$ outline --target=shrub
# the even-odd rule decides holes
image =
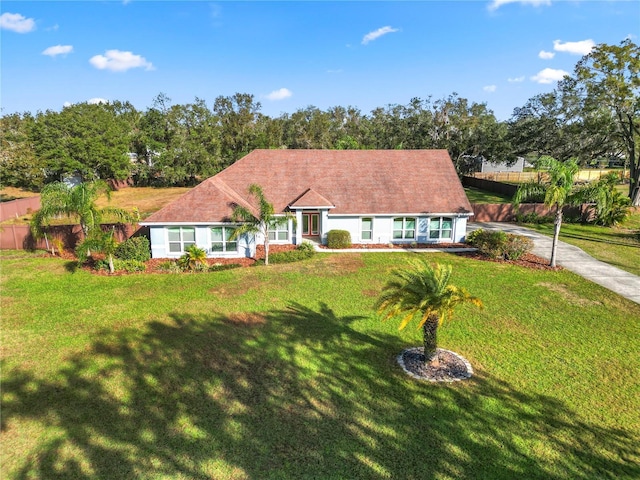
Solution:
[[[328,248],[337,249],[348,248],[352,245],[350,233],[345,230],[330,230],[327,235],[327,244]]]
[[[507,236],[507,240],[503,248],[503,255],[506,260],[519,260],[524,254],[528,253],[532,250],[534,245],[532,240],[526,236],[509,234]]]
[[[466,236],[466,243],[475,246],[475,241],[477,237],[483,235],[484,231],[484,230],[480,228],[468,233]]]
[[[504,252],[504,247],[507,242],[507,235],[505,232],[494,230],[485,230],[479,229],[468,236],[468,242],[479,250],[482,254],[491,258],[503,258]]]
[[[309,242],[305,241],[304,241],[299,245],[297,246],[297,250],[305,251],[309,251],[310,252],[315,253],[315,248],[313,244]]]
[[[477,248],[480,253],[491,258],[498,259],[517,260],[533,249],[534,244],[530,238],[520,235],[508,234],[501,231],[478,229],[468,234],[466,242]]]
[[[123,260],[136,260],[142,262],[148,261],[150,258],[150,244],[148,238],[143,236],[138,237],[131,237],[120,244],[116,249],[114,255],[117,258]]]
[[[542,216],[534,212],[526,214],[522,214],[520,213],[516,214],[516,220],[518,223],[539,224],[548,224],[554,222],[554,217],[550,215]]]
[[[212,272],[228,270],[243,267],[241,266],[243,265],[234,263],[232,264],[221,264],[217,263],[219,264],[214,264],[209,267],[208,271]]]
[[[136,260],[129,260],[113,259],[114,271],[124,271],[129,273],[145,271],[146,269],[146,263]],[[109,270],[109,263],[107,259],[102,259],[95,262],[95,269],[100,270]]]
[[[606,205],[603,206],[601,210],[596,212],[595,224],[610,227],[623,222],[629,215],[631,202],[630,198],[626,197],[616,190],[612,190],[611,194],[607,198]]]
[[[270,263],[276,264],[279,263],[289,263],[304,260],[312,257],[316,252],[312,245],[307,243],[303,243],[294,250],[285,251],[281,252],[277,252],[270,255],[269,259]]]
[[[64,247],[64,243],[62,239],[58,238],[54,238],[51,240],[52,246],[52,251],[58,250],[57,251],[59,255],[63,255],[65,251]]]
[[[179,266],[177,262],[173,260],[169,260],[169,261],[164,262],[158,266],[158,270],[165,271],[171,273],[182,273],[183,271],[182,267]]]
[[[186,270],[203,270],[197,265],[203,265],[206,261],[206,253],[204,249],[200,248],[195,245],[190,245],[187,249],[184,255],[181,256],[178,260],[178,265]]]

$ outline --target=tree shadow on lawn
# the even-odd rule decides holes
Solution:
[[[324,303],[316,310],[294,303],[287,309],[264,314],[200,315],[172,314],[172,323],[152,322],[146,330],[105,331],[87,351],[77,354],[51,379],[40,379],[23,370],[6,371],[3,389],[3,433],[15,438],[15,421],[31,420],[50,428],[32,451],[18,451],[5,442],[5,456],[14,454],[15,478],[232,478],[264,479],[269,478],[388,478],[421,479],[458,477],[469,478],[628,478],[638,476],[638,439],[627,432],[584,424],[557,398],[523,392],[486,373],[463,383],[443,385],[417,382],[402,373],[394,358],[406,345],[399,337],[378,333],[365,334],[352,328],[358,317],[340,317]]]
[[[632,231],[627,232],[619,231],[613,231],[605,233],[600,233],[599,236],[591,236],[564,230],[561,234],[561,237],[565,237],[597,243],[601,243],[636,248],[640,248],[640,243],[637,242],[636,237],[636,233]]]

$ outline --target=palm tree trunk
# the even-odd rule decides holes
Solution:
[[[113,257],[110,253],[108,256],[109,268],[110,274],[113,274],[115,271],[113,260]]]
[[[439,324],[439,316],[431,314],[423,326],[423,333],[424,351],[425,363],[430,363],[435,358],[437,351],[437,331]]]
[[[554,233],[552,247],[551,257],[550,262],[550,266],[555,268],[556,266],[557,248],[559,236],[560,231],[562,223],[563,215],[561,206],[558,206],[556,212],[554,224]]]
[[[265,259],[265,265],[269,265],[269,246],[268,231],[267,234],[265,237],[264,247]]]

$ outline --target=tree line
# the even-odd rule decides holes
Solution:
[[[323,149],[447,149],[460,174],[470,170],[481,159],[497,162],[513,162],[519,157],[537,158],[548,155],[562,161],[573,159],[583,166],[599,160],[616,160],[628,167],[631,174],[630,196],[639,204],[640,142],[640,48],[628,39],[617,45],[601,44],[578,62],[572,75],[565,77],[552,92],[535,96],[515,110],[508,121],[499,121],[485,103],[472,102],[454,93],[444,98],[413,98],[405,105],[395,104],[376,108],[367,114],[352,106],[336,106],[324,110],[311,106],[273,118],[261,113],[261,105],[252,94],[244,93],[217,97],[211,103],[199,98],[188,104],[172,104],[171,99],[161,92],[147,110],[139,111],[128,101],[115,101],[103,104],[80,103],[65,107],[60,111],[13,113],[0,117],[0,180],[2,184],[36,190],[67,175],[78,174],[87,180],[132,178],[136,185],[192,185],[220,171],[256,148]]]

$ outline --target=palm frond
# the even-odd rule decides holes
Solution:
[[[454,308],[461,303],[469,302],[478,305],[480,300],[470,295],[466,290],[449,284],[452,273],[452,266],[438,264],[432,265],[423,259],[410,262],[406,268],[397,269],[391,272],[391,277],[385,285],[376,303],[377,312],[386,320],[392,318],[399,317],[400,322],[399,329],[404,329],[413,319],[418,319],[418,328],[423,327],[430,315],[437,315],[440,324],[452,314]]]

